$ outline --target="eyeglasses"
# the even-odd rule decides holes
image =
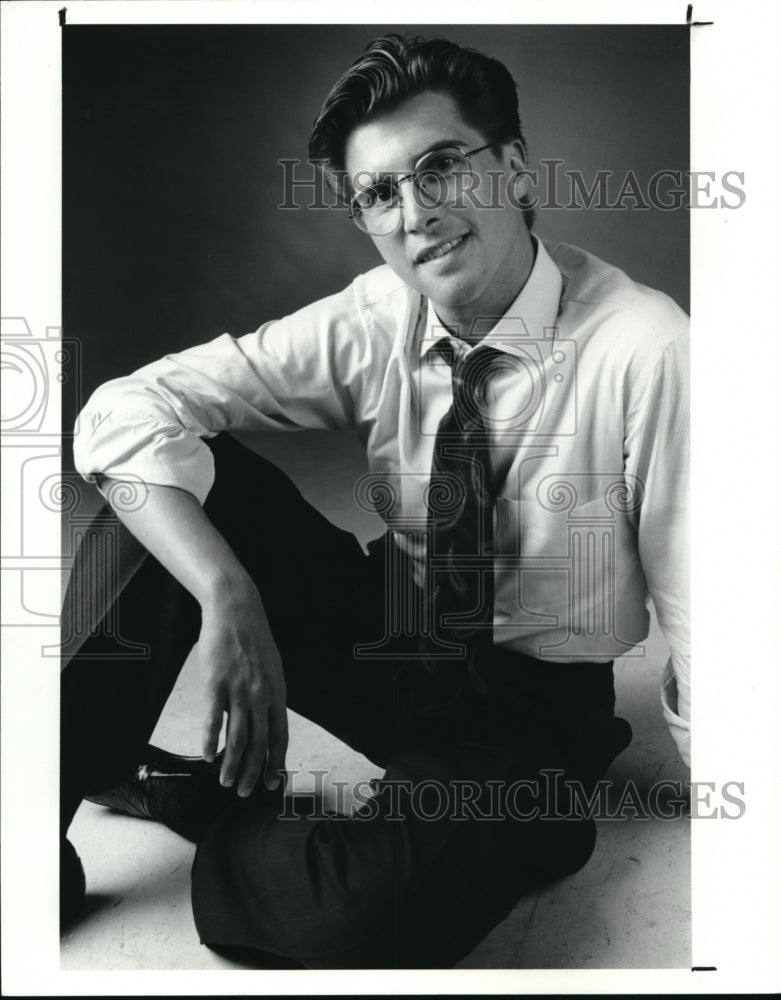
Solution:
[[[370,235],[377,236],[391,235],[398,227],[402,217],[399,187],[404,180],[412,180],[412,196],[418,206],[428,209],[435,208],[456,200],[465,189],[464,179],[473,175],[470,157],[494,145],[490,143],[469,151],[456,146],[450,146],[429,151],[418,160],[412,172],[385,178],[361,189],[349,200],[350,216],[359,229]]]

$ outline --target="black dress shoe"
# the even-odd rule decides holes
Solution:
[[[146,762],[140,765],[130,780],[99,794],[87,796],[87,800],[131,816],[158,821],[192,842],[197,843],[212,822],[233,805],[242,801],[234,788],[223,787],[218,780],[223,759],[220,754],[213,764],[200,758],[181,756],[149,745],[147,749]],[[260,795],[282,798],[282,788],[273,793],[257,787],[250,798],[255,799]]]
[[[62,836],[60,846],[60,925],[61,931],[67,930],[81,915],[84,908],[86,884],[84,870],[79,857],[70,841]]]

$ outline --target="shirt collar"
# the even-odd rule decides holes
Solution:
[[[523,344],[532,341],[553,341],[563,285],[562,275],[540,240],[532,234],[536,249],[535,261],[528,278],[521,291],[493,329],[478,343],[512,354],[523,353]],[[463,350],[465,345],[451,336],[438,318],[430,298],[427,303],[427,316],[419,346],[421,359],[427,355],[438,341],[447,337]]]

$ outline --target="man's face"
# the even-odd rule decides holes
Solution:
[[[476,198],[462,197],[458,203],[426,208],[414,195],[409,180],[401,183],[402,221],[391,235],[371,237],[384,260],[406,283],[432,300],[443,323],[469,323],[477,317],[497,317],[503,314],[519,292],[529,272],[534,254],[521,211],[507,200],[509,178],[524,166],[519,142],[504,146],[499,159],[490,148],[472,157]],[[409,99],[390,113],[354,128],[346,143],[345,164],[348,175],[364,186],[369,175],[408,174],[422,155],[445,140],[468,151],[485,145],[486,138],[463,120],[455,100],[448,94],[430,91]],[[444,255],[421,260],[422,254],[455,240],[460,241]],[[504,172],[498,183],[489,177],[487,171]],[[516,186],[516,198],[523,192],[523,179]]]

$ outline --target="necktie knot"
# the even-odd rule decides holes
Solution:
[[[438,427],[438,436],[452,440],[463,440],[465,435],[481,433],[487,435],[490,428],[490,399],[489,388],[492,378],[503,367],[502,360],[505,356],[500,352],[490,347],[478,346],[470,350],[464,345],[462,350],[451,340],[444,338],[436,344],[442,356],[451,367],[452,405]]]

